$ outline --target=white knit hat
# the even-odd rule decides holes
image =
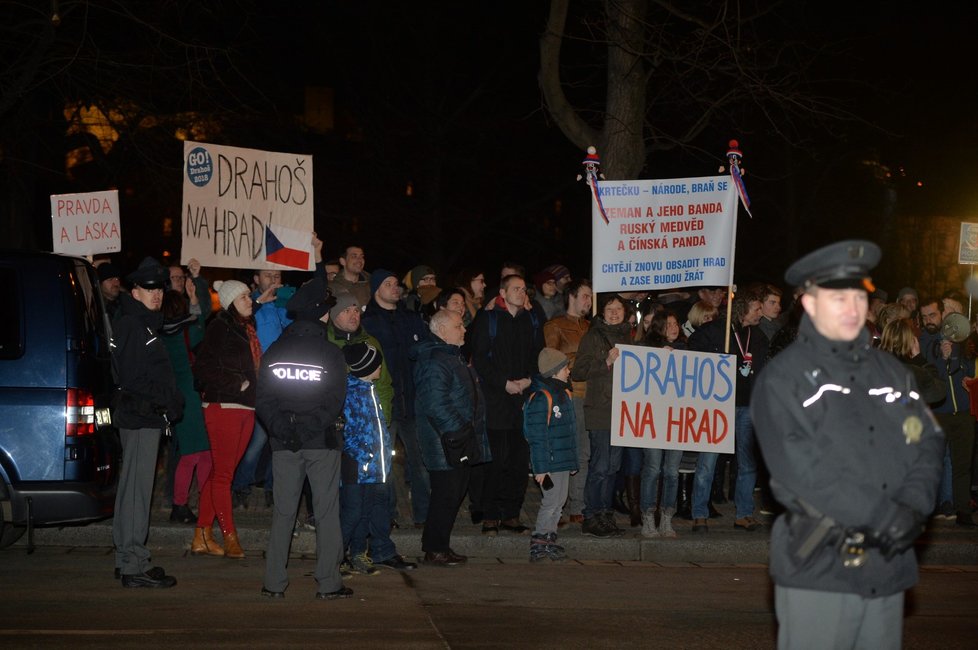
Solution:
[[[223,309],[227,310],[238,296],[249,294],[249,289],[245,284],[236,280],[228,280],[223,282],[219,281],[214,282],[214,286],[218,293],[219,301]]]

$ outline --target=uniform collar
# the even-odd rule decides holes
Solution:
[[[846,342],[827,339],[816,330],[809,316],[804,314],[800,324],[798,338],[815,349],[819,354],[854,361],[859,361],[867,356],[867,352],[871,349],[869,333],[864,326],[855,340]]]

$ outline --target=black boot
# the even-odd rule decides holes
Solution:
[[[625,476],[626,496],[631,527],[642,526],[642,512],[640,506],[640,493],[641,479],[640,475]]]
[[[690,472],[684,473],[679,474],[677,510],[675,516],[687,520],[692,520],[691,501],[694,473]]]

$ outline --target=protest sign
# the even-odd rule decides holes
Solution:
[[[736,356],[625,345],[619,345],[620,355],[613,366],[611,445],[620,446],[734,453],[734,420],[735,412]]]
[[[114,190],[97,192],[59,195],[50,195],[51,204],[53,252],[85,256],[121,251],[121,233],[119,213],[118,192]]]
[[[608,221],[601,215],[601,206],[592,199],[592,234],[593,284],[595,292],[645,291],[709,285],[726,286],[730,284],[733,264],[733,249],[736,227],[737,194],[729,176],[658,180],[601,181],[597,188]]]
[[[313,228],[313,162],[311,156],[268,152],[188,141],[184,143],[184,169],[181,264],[195,258],[204,266],[256,269],[289,269],[314,270],[314,260],[311,240]]]
[[[962,223],[960,228],[959,245],[959,264],[978,264],[978,224],[972,223]]]

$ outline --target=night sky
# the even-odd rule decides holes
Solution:
[[[157,62],[156,72],[140,74],[139,98],[167,112],[209,111],[225,120],[220,144],[309,153],[316,159],[316,225],[331,252],[353,240],[367,249],[368,267],[408,268],[424,261],[445,272],[476,263],[492,275],[503,259],[522,260],[532,271],[558,261],[586,274],[590,256],[588,191],[575,180],[582,156],[547,115],[537,84],[539,39],[548,3],[287,3],[242,0],[209,3],[89,3],[94,7],[132,7],[132,16],[148,6],[154,29],[132,30],[129,16],[108,10],[80,36],[81,4],[61,2],[65,18],[57,33],[61,53],[80,52],[69,64],[40,71],[21,96],[0,106],[4,135],[0,174],[5,188],[27,188],[23,204],[5,207],[4,220],[16,230],[15,209],[42,216],[50,193],[134,186],[126,201],[142,215],[174,212],[179,199],[179,143],[135,138],[92,172],[70,181],[50,169],[43,175],[24,163],[24,142],[8,134],[50,128],[51,161],[57,158],[58,126],[23,117],[43,92],[58,97],[89,95],[94,99],[114,81],[104,71],[92,74],[90,88],[63,82],[58,73],[86,79],[79,71],[89,52]],[[742,216],[738,234],[738,276],[776,281],[793,257],[830,240],[883,233],[900,214],[938,215],[978,221],[978,194],[974,182],[978,100],[972,52],[978,3],[864,2],[860,3],[792,2],[772,12],[759,29],[769,46],[788,44],[812,60],[804,74],[806,89],[850,113],[850,119],[793,124],[789,138],[778,137],[752,106],[715,121],[686,147],[649,154],[644,177],[661,178],[715,174],[730,138],[741,140],[754,220]],[[199,85],[181,83],[167,67],[180,59],[145,53],[157,31],[182,35],[183,42],[213,46],[224,53]],[[302,111],[306,85],[333,88],[337,130],[326,136],[295,130],[295,119]],[[593,44],[567,43],[567,64],[592,66],[593,87],[571,91],[582,108],[601,107],[603,62]],[[602,2],[572,2],[571,22],[595,14]],[[132,257],[158,253],[158,237],[134,242]],[[29,50],[37,35],[21,28],[7,47]],[[26,3],[7,3],[8,25],[22,25]],[[0,80],[8,91],[19,88],[10,55]],[[912,261],[904,260],[890,274],[901,282],[912,272]],[[32,239],[44,248],[42,227]]]

